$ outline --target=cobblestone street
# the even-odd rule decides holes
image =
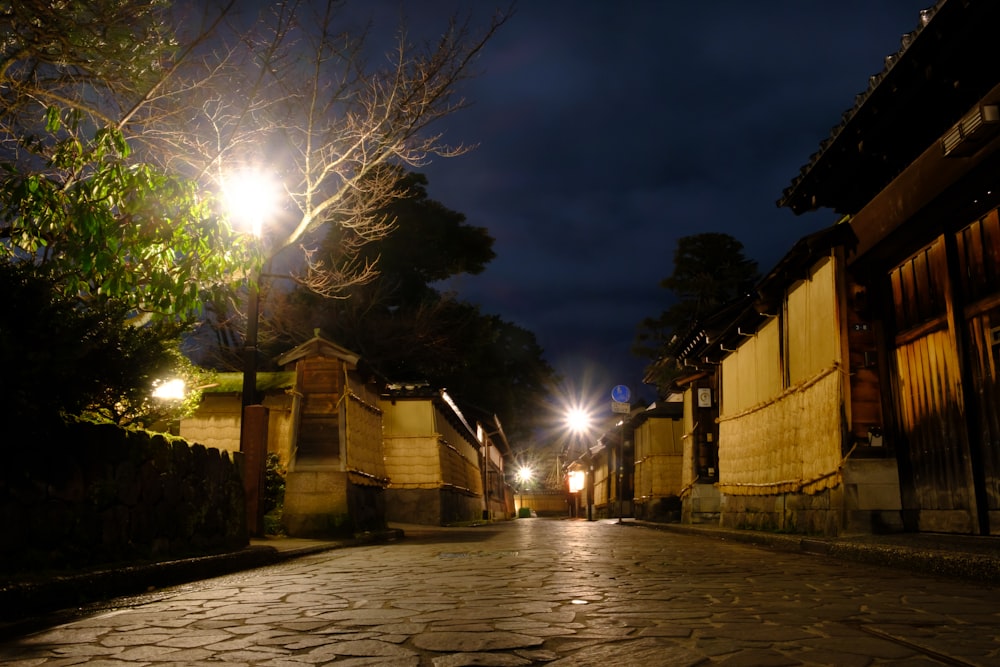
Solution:
[[[223,662],[230,665],[532,665],[840,665],[1000,665],[1000,602],[994,589],[813,555],[777,552],[754,546],[603,521],[528,519],[476,528],[405,528],[406,538],[397,543],[329,551],[273,566],[158,591],[0,645],[0,662],[7,665],[192,665]]]

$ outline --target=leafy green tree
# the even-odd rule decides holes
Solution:
[[[49,0],[0,0],[0,146],[9,151],[19,137],[38,132],[44,124],[44,110],[53,107],[75,110],[80,116],[80,129],[91,133],[97,127],[121,128],[124,120],[163,80],[179,48],[168,19],[171,3],[167,0],[95,0],[60,2]]]
[[[99,130],[87,144],[74,136],[64,136],[50,145],[37,141],[24,141],[21,145],[49,158],[45,170],[22,171],[17,164],[6,163],[6,176],[0,182],[0,255],[10,263],[25,263],[42,267],[64,296],[75,296],[86,302],[109,297],[126,306],[133,319],[154,315],[188,318],[201,308],[202,290],[232,282],[234,270],[241,272],[251,264],[251,247],[210,209],[210,202],[199,196],[194,182],[165,173],[151,165],[128,162],[129,148],[118,131]],[[55,107],[49,112],[48,132],[58,134],[63,124]]]
[[[159,0],[93,0],[89,2],[55,3],[43,0],[0,3],[0,256],[8,262],[40,265],[62,293],[86,300],[109,296],[129,307],[131,317],[187,315],[198,309],[200,288],[233,280],[234,266],[245,267],[249,259],[238,237],[216,216],[195,182],[138,159],[132,154],[121,119],[155,87],[163,74],[161,63],[174,53],[175,42],[164,21],[168,4]]]
[[[679,238],[674,254],[673,273],[660,282],[660,286],[672,292],[675,302],[657,317],[644,319],[640,324],[633,350],[635,355],[653,360],[646,372],[655,377],[658,388],[663,392],[678,371],[671,362],[670,343],[675,335],[682,335],[729,302],[747,294],[759,279],[757,263],[745,257],[742,244],[732,236],[724,233],[710,232]]]

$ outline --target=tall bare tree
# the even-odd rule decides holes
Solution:
[[[193,47],[156,92],[148,96],[134,116],[144,127],[154,120],[157,131],[142,133],[154,154],[167,156],[168,166],[210,179],[216,189],[223,189],[236,172],[265,171],[281,183],[282,203],[269,219],[264,254],[272,258],[290,247],[303,250],[305,271],[297,277],[312,290],[326,296],[341,296],[348,287],[371,280],[377,263],[359,253],[361,247],[390,233],[394,221],[378,213],[407,190],[399,180],[400,170],[381,168],[387,165],[418,167],[434,157],[454,157],[469,147],[447,143],[438,122],[467,104],[459,92],[461,81],[474,73],[475,59],[510,13],[498,13],[476,33],[467,20],[451,19],[434,43],[411,43],[405,23],[399,27],[393,44],[378,44],[369,28],[357,33],[358,9],[343,0],[288,0],[271,4],[256,18],[231,15],[219,22],[220,9],[200,21],[218,35],[207,52],[199,35],[186,39]],[[315,232],[330,223],[342,230],[340,252],[321,261],[311,252],[316,242],[328,234]]]
[[[476,33],[468,21],[452,19],[435,43],[413,44],[403,22],[392,49],[381,57],[368,29],[355,30],[356,8],[343,0],[283,0],[266,4],[258,16],[239,13],[248,5],[231,0],[170,2],[166,0],[80,0],[68,3],[51,0],[0,1],[0,152],[18,171],[6,193],[3,241],[29,258],[58,239],[67,254],[75,252],[72,219],[94,202],[95,194],[73,200],[60,224],[25,225],[29,212],[43,218],[52,203],[34,196],[37,174],[58,194],[101,173],[113,192],[138,164],[156,164],[159,171],[144,170],[124,187],[141,190],[145,213],[162,182],[152,178],[182,176],[199,184],[200,191],[184,191],[183,205],[169,215],[147,214],[143,230],[189,223],[188,244],[165,254],[157,275],[168,280],[180,255],[197,258],[183,269],[189,272],[223,254],[229,235],[208,238],[204,205],[239,174],[251,169],[271,174],[280,185],[281,202],[271,214],[261,248],[265,262],[288,248],[300,248],[306,261],[299,279],[318,293],[333,297],[375,275],[374,262],[359,258],[360,247],[391,232],[392,221],[375,214],[402,192],[386,164],[418,166],[435,156],[456,156],[467,148],[446,143],[436,122],[464,106],[459,83],[473,73],[475,59],[511,12],[499,12]],[[342,227],[342,249],[334,261],[311,261],[311,245],[319,228],[331,224]],[[99,223],[119,230],[129,225],[128,197],[118,197]],[[81,267],[115,262],[104,250],[107,234],[86,239],[102,251],[76,260]],[[105,287],[130,287],[136,273],[133,267],[104,282]],[[153,239],[153,245],[177,244],[179,239],[169,236]],[[208,278],[225,272],[221,259],[213,272],[204,272]],[[187,283],[182,294],[193,296],[195,283]],[[69,150],[74,160],[53,163]],[[163,306],[169,299],[166,293],[153,295]]]

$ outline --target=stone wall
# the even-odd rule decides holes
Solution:
[[[721,516],[720,523],[723,527],[730,528],[807,534],[833,537],[840,534],[843,509],[843,490],[835,487],[816,494],[788,493],[765,496],[743,496],[723,494],[720,503]]]
[[[400,489],[391,487],[385,490],[387,513],[389,522],[431,525],[447,525],[472,522],[481,520],[483,509],[483,501],[481,496],[473,495],[459,490],[440,488],[423,489],[419,488]]]
[[[12,573],[22,570],[63,569],[207,554],[248,545],[241,474],[242,456],[147,432],[123,430],[112,425],[76,423],[24,435],[24,441],[9,443],[7,463],[0,468],[0,514],[5,538],[0,541],[0,571]]]

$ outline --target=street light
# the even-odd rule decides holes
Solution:
[[[166,379],[155,380],[152,395],[155,398],[163,400],[182,400],[185,396],[185,383],[183,379],[176,378]]]
[[[565,422],[567,427],[576,438],[580,438],[590,430],[592,419],[590,412],[581,406],[575,406],[568,409],[565,415]],[[593,468],[591,464],[590,471],[575,471],[581,474],[571,476],[570,483],[571,494],[575,488],[577,494],[581,491],[585,493],[588,520],[592,520],[592,500]],[[576,507],[573,513],[576,514]],[[574,502],[578,501],[578,497]]]
[[[267,410],[258,404],[256,387],[259,308],[259,287],[260,273],[255,277],[247,273],[248,292],[247,325],[243,351],[244,355],[243,382],[240,416],[240,450],[244,455],[246,475],[244,481],[247,523],[251,535],[263,535],[263,518],[261,497],[263,493],[267,447]],[[274,181],[259,170],[247,170],[228,175],[223,185],[224,201],[231,220],[250,229],[255,244],[260,249],[264,221],[273,214],[278,198]]]
[[[262,237],[264,221],[275,209],[278,196],[273,179],[261,170],[249,169],[229,174],[223,185],[225,205],[231,219],[248,228],[252,234],[255,243],[259,245]],[[248,275],[247,329],[244,341],[244,369],[241,408],[241,449],[243,444],[244,421],[247,406],[256,404],[256,386],[259,307],[259,274],[256,281]]]
[[[519,487],[521,499],[520,501],[519,516],[524,513],[523,495],[524,487],[526,484],[530,483],[533,477],[534,473],[533,469],[528,466],[521,466],[517,472],[517,478],[519,482]]]
[[[589,429],[591,421],[591,417],[588,411],[580,407],[575,407],[568,410],[566,417],[566,423],[568,427],[573,433],[578,434],[584,433]]]

